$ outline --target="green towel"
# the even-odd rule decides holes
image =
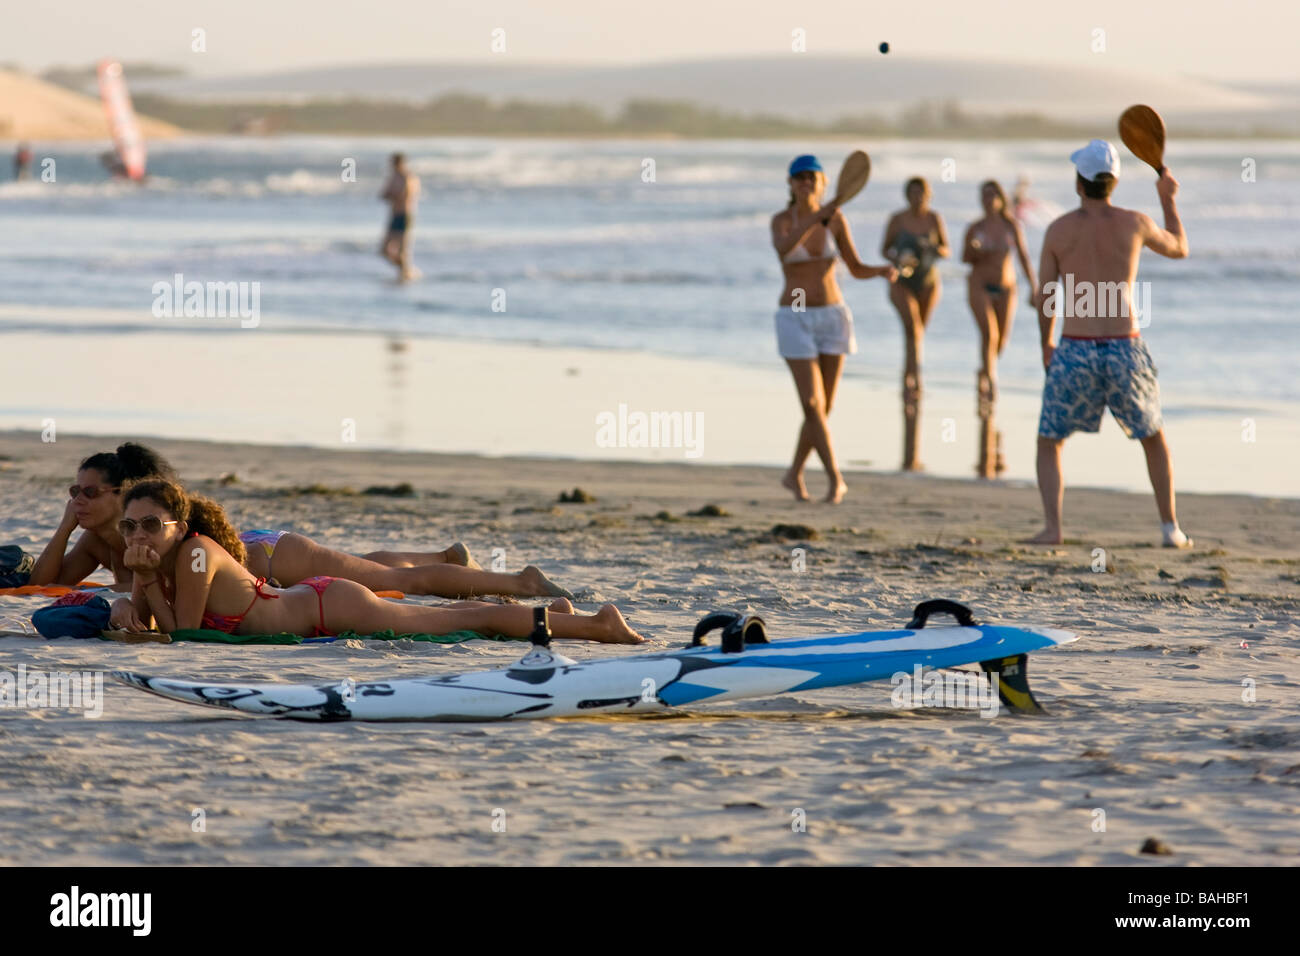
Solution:
[[[305,639],[301,636],[287,633],[255,635],[238,635],[210,629],[180,629],[171,633],[172,641],[185,641],[232,644],[267,645],[290,645],[301,644]],[[409,640],[445,644],[459,643],[475,639],[506,640],[525,640],[497,635],[490,638],[473,631],[459,631],[444,635],[435,635],[423,633],[395,634],[392,629],[372,634],[362,635],[349,631],[336,635],[339,640],[355,639],[370,640]]]

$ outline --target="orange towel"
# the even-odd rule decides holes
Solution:
[[[83,582],[77,586],[55,585],[47,585],[43,586],[29,585],[11,588],[0,588],[0,596],[40,596],[61,597],[75,590],[96,588],[102,586]]]

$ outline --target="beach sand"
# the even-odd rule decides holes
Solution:
[[[0,360],[0,373],[13,400],[0,410],[0,429],[44,429],[52,421],[58,434],[130,434],[375,450],[470,452],[489,455],[720,464],[788,462],[802,420],[790,373],[778,361],[759,367],[645,353],[356,332],[294,330],[268,315],[256,328],[240,329],[240,319],[153,319],[128,310],[0,307],[0,317],[21,324],[6,333],[8,363]],[[1300,420],[1284,403],[1205,407],[1205,397],[1166,390],[1162,395],[1178,490],[1300,496],[1300,473],[1294,466]],[[897,469],[902,453],[902,404],[897,386],[858,376],[851,361],[829,418],[838,458],[847,472]],[[931,475],[973,477],[979,439],[974,390],[927,386],[920,430],[920,456]],[[1144,455],[1107,414],[1097,435],[1073,435],[1062,457],[1068,485],[1149,491]],[[1008,480],[1034,483],[1040,393],[1006,388],[998,402],[997,427],[1004,433]],[[620,414],[674,413],[701,426],[669,447],[638,447],[635,431],[600,433],[596,421],[605,414],[618,423]],[[169,373],[180,374],[198,358],[218,372],[174,393],[163,376],[104,371],[141,368],[142,357],[154,358]],[[824,477],[814,457],[808,474],[811,492],[824,494]],[[52,347],[51,330],[76,336]],[[622,446],[603,443],[603,437],[628,439]]]
[[[1189,553],[1162,550],[1151,496],[1072,489],[1067,493],[1067,544],[1044,549],[1015,543],[1041,526],[1034,487],[857,472],[844,506],[796,505],[772,468],[341,451],[164,440],[157,443],[194,488],[223,500],[241,527],[287,527],[348,551],[467,543],[485,565],[500,547],[511,570],[533,562],[580,595],[582,609],[612,600],[651,641],[641,650],[564,642],[563,652],[580,660],[680,646],[701,614],[718,608],[760,612],[774,637],[903,626],[917,601],[943,596],[970,604],[981,621],[1051,625],[1080,633],[1078,643],[1032,655],[1029,675],[1047,716],[982,718],[970,711],[892,708],[888,682],[698,707],[663,718],[603,718],[460,725],[305,724],[229,717],[106,683],[103,716],[92,720],[70,710],[0,711],[0,862],[8,864],[868,864],[1297,865],[1300,854],[1300,500],[1181,494],[1180,519],[1197,544]],[[522,648],[483,640],[455,646],[363,641],[295,647],[163,646],[0,637],[0,668],[121,669],[215,681],[292,681],[411,676],[506,665]],[[76,460],[117,442],[60,434],[52,445],[30,432],[0,434],[0,541],[38,550],[58,521]],[[313,483],[336,489],[411,482],[416,498],[287,492]],[[38,602],[0,597],[0,614],[11,627]],[[558,493],[579,486],[597,498],[590,504],[557,504]],[[1140,854],[1148,836],[1167,843],[1173,855]],[[776,524],[803,524],[816,533],[773,534]],[[721,506],[724,516],[687,517],[706,503]]]

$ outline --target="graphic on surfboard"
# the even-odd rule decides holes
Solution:
[[[105,59],[98,64],[98,83],[107,118],[116,156],[115,172],[137,182],[143,179],[146,166],[146,148],[127,89],[121,64],[113,59]]]
[[[726,613],[708,615],[697,625],[693,645],[681,650],[576,663],[550,649],[544,609],[539,609],[532,650],[506,669],[450,675],[321,684],[212,684],[114,671],[117,680],[163,697],[255,715],[319,721],[473,721],[589,715],[654,713],[699,702],[742,699],[887,679],[898,672],[911,673],[915,666],[938,669],[976,663],[996,678],[1001,702],[1010,709],[1034,713],[1042,710],[1028,689],[1025,657],[1029,652],[1076,641],[1077,635],[1057,628],[977,625],[966,608],[945,600],[921,603],[907,628],[767,641],[762,619]],[[925,628],[930,612],[956,615],[959,626]],[[709,632],[722,628],[722,647],[709,647],[703,642]]]

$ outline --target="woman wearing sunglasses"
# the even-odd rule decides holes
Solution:
[[[847,221],[835,202],[819,204],[827,179],[816,156],[798,156],[789,167],[790,198],[787,208],[771,219],[772,241],[784,272],[784,288],[775,318],[778,349],[792,373],[801,404],[803,419],[792,464],[781,482],[800,502],[810,499],[802,476],[809,453],[816,450],[830,482],[824,501],[838,504],[848,489],[836,462],[828,421],[846,355],[856,352],[852,317],[836,281],[835,264],[840,256],[854,279],[886,277],[892,282],[898,274],[892,265],[869,266],[860,261]]]
[[[119,590],[129,588],[131,576],[122,563],[123,544],[116,525],[122,514],[121,494],[125,483],[149,477],[175,478],[175,472],[163,457],[148,447],[126,442],[114,452],[95,453],[81,462],[61,521],[52,538],[35,562],[28,583],[35,585],[61,584],[75,585],[102,566],[110,571]],[[68,551],[69,538],[78,527],[84,530],[74,546]]]
[[[283,531],[251,530],[238,535],[247,548],[247,566],[253,574],[289,586],[318,574],[352,579],[374,590],[396,590],[411,594],[463,597],[486,595],[567,597],[571,595],[532,564],[515,573],[485,571],[476,565],[461,542],[435,553],[381,551],[359,556],[328,549],[306,536]],[[122,495],[126,485],[147,477],[177,478],[174,470],[156,451],[134,443],[125,443],[114,452],[97,453],[81,462],[63,520],[31,571],[27,584],[76,584],[102,566],[110,570],[118,590],[129,588],[130,576],[122,564],[124,546],[116,524],[122,516]],[[84,531],[70,552],[67,548],[69,538],[78,526]]]
[[[173,482],[161,478],[134,483],[124,498],[125,511],[118,527],[125,543],[124,564],[132,573],[132,617],[123,626],[141,631],[152,623],[163,633],[202,627],[238,634],[281,633],[316,636],[347,631],[447,634],[468,629],[489,636],[527,637],[533,627],[532,608],[466,602],[438,607],[399,604],[383,600],[358,582],[317,575],[287,589],[269,586],[264,578],[253,576],[242,563],[244,547],[219,504],[190,494]],[[630,644],[643,642],[613,605],[605,605],[594,616],[577,615],[568,600],[560,597],[551,606],[551,624],[555,637]]]

